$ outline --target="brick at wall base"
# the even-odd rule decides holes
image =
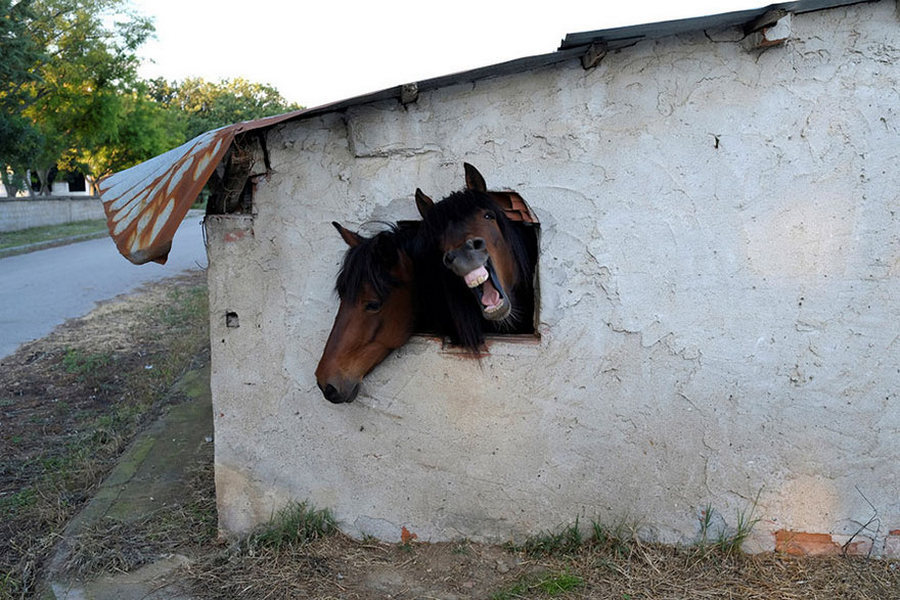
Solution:
[[[808,556],[838,555],[845,552],[849,555],[862,556],[868,555],[872,547],[872,539],[856,537],[847,544],[847,540],[840,542],[830,534],[818,533],[796,532],[787,530],[780,530],[775,533],[775,552],[782,552],[791,555]],[[850,536],[846,536],[848,541]]]
[[[883,553],[883,558],[900,558],[900,529],[895,529],[890,531],[884,542]]]

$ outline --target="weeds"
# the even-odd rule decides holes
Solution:
[[[704,551],[715,550],[725,555],[735,555],[740,553],[744,542],[748,539],[753,529],[760,519],[754,516],[761,490],[757,494],[749,509],[738,511],[736,518],[736,523],[733,529],[725,526],[715,535],[715,539],[711,540],[715,511],[709,503],[701,510],[700,525],[700,539],[697,546]]]
[[[107,377],[107,369],[113,364],[113,355],[108,352],[86,353],[82,350],[77,348],[67,348],[61,362],[65,372],[71,375],[75,375],[79,381],[91,384],[91,387],[96,387],[96,383],[104,381]]]
[[[515,551],[520,551],[529,556],[536,557],[563,554],[573,554],[580,550],[582,543],[582,538],[579,526],[579,521],[577,517],[574,523],[563,527],[557,532],[549,531],[539,535],[528,537],[521,546],[508,546]]]
[[[583,578],[570,572],[566,571],[538,576],[534,575],[525,576],[520,580],[508,587],[496,592],[490,596],[490,600],[514,600],[525,597],[530,592],[537,591],[551,597],[560,596],[585,584]]]
[[[631,551],[631,541],[634,537],[634,532],[637,527],[628,527],[623,521],[613,529],[609,529],[596,520],[592,522],[592,535],[590,542],[594,548],[611,554],[617,558],[627,556]]]
[[[196,285],[205,275],[199,272],[188,279],[161,284],[132,299],[99,307],[97,312],[64,326],[43,340],[30,344],[5,361],[0,377],[3,410],[17,415],[16,419],[4,419],[4,435],[0,440],[3,455],[0,511],[0,600],[32,596],[52,547],[66,523],[84,503],[140,428],[174,398],[168,394],[173,382],[207,349],[208,343],[204,285]],[[169,326],[158,317],[160,310],[172,315]],[[146,370],[148,363],[160,367]],[[182,292],[171,291],[181,286]]]
[[[2,496],[0,496],[0,515],[5,518],[14,516],[23,510],[35,505],[37,501],[36,492],[30,488],[26,488],[17,492]]]
[[[516,552],[522,552],[531,557],[554,556],[562,556],[576,554],[586,547],[611,553],[617,556],[623,556],[629,554],[631,550],[631,542],[634,538],[635,527],[622,522],[614,528],[608,528],[596,520],[592,520],[589,537],[584,537],[581,531],[580,519],[576,518],[573,523],[563,526],[557,532],[549,531],[539,535],[528,537],[522,545],[507,544],[507,549]]]
[[[277,512],[261,530],[249,537],[247,541],[248,547],[254,549],[266,549],[279,550],[287,546],[302,545],[332,534],[337,530],[337,525],[330,511],[326,509],[316,510],[306,502],[292,502]]]

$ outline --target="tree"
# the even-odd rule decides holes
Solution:
[[[156,100],[165,106],[183,113],[185,120],[185,132],[188,140],[216,128],[244,121],[282,113],[302,108],[299,104],[287,102],[275,88],[267,84],[251,82],[243,78],[227,79],[217,82],[208,82],[201,78],[189,78],[180,83],[157,79],[150,82],[151,94]]]
[[[42,143],[42,137],[31,121],[21,115],[25,97],[25,86],[38,78],[31,68],[45,57],[42,48],[29,34],[28,25],[34,18],[30,0],[22,0],[14,4],[11,0],[0,0],[0,179],[8,195],[13,196],[19,190],[27,188],[24,174],[37,154]]]
[[[184,142],[185,138],[183,120],[177,113],[162,106],[150,97],[145,84],[140,84],[131,92],[121,97],[115,128],[106,131],[107,137],[96,140],[94,144],[83,147],[73,152],[69,162],[84,171],[89,184],[94,188],[99,180],[115,172],[137,164],[164,152]]]
[[[49,193],[53,169],[80,169],[96,191],[96,183],[105,176],[150,158],[208,130],[241,121],[280,113],[301,107],[286,102],[274,87],[239,79],[211,83],[198,78],[170,84],[164,80],[141,82],[137,76],[138,59],[135,51],[153,32],[152,21],[129,10],[129,0],[0,0],[0,109],[0,179],[12,192],[30,167],[40,178],[42,193]]]
[[[43,145],[43,138],[35,127],[28,121],[16,115],[6,114],[0,116],[0,182],[4,186],[7,196],[13,197],[21,190],[27,189],[29,185],[26,175],[29,166],[38,155]]]
[[[32,59],[27,68],[27,77],[16,88],[15,114],[30,123],[40,134],[40,149],[32,159],[42,183],[42,191],[49,191],[49,173],[54,166],[71,166],[77,164],[80,152],[118,138],[119,120],[126,111],[125,98],[134,91],[137,80],[137,49],[153,31],[152,21],[129,11],[126,0],[21,0],[10,7],[18,12],[11,15],[8,28],[17,32],[14,46],[21,45],[19,37],[30,37],[29,51],[22,64]]]

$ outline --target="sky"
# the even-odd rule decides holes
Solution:
[[[614,0],[529,2],[525,0],[451,0],[440,3],[384,0],[298,0],[130,0],[140,14],[155,17],[156,37],[141,48],[141,76],[181,80],[187,77],[201,77],[208,80],[242,77],[251,81],[273,85],[289,101],[312,107],[403,84],[556,50],[565,34],[734,11],[769,5],[771,1],[749,0]]]

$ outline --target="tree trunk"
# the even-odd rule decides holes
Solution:
[[[39,194],[42,196],[47,196],[51,194],[51,188],[50,173],[53,167],[52,164],[50,167],[37,169],[36,171],[41,184]]]
[[[4,168],[0,173],[0,182],[2,182],[7,198],[15,198],[18,190],[16,186],[11,182],[8,174]]]
[[[16,198],[19,191],[26,187],[25,183],[20,175],[14,172],[11,173],[4,168],[0,170],[0,181],[4,187],[7,197],[12,198]]]
[[[99,184],[102,178],[98,178],[91,175],[85,174],[85,179],[87,190],[91,195],[95,196],[99,196]]]

